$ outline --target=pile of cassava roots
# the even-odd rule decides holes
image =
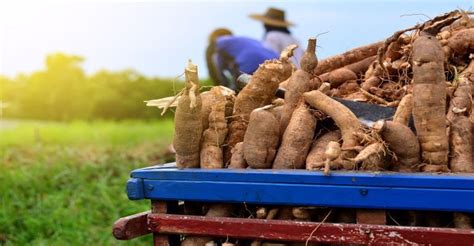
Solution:
[[[472,93],[474,89],[474,22],[469,13],[457,10],[395,33],[383,41],[356,48],[320,61],[316,58],[316,38],[308,39],[306,50],[297,68],[290,60],[295,46],[288,47],[278,59],[265,61],[253,74],[248,84],[238,94],[219,85],[201,93],[196,66],[190,62],[185,69],[185,87],[176,98],[174,149],[178,168],[283,169],[305,169],[330,175],[333,170],[376,172],[438,172],[474,173]],[[356,209],[309,207],[258,206],[246,204],[206,204],[186,202],[184,208],[188,214],[222,217],[234,217],[351,223],[356,223]],[[387,211],[387,224],[402,225],[472,228],[472,214],[411,211]],[[338,98],[395,108],[396,112],[393,117],[366,124],[358,119],[354,113],[334,98]],[[181,245],[203,245],[215,239],[200,237],[186,237]],[[246,243],[227,239],[226,243],[260,245],[266,243],[258,241]],[[274,96],[278,88],[285,90],[284,99]]]

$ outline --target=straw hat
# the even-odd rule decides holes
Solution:
[[[281,27],[285,27],[294,26],[294,23],[285,20],[285,13],[283,10],[274,8],[268,8],[268,9],[265,14],[261,15],[262,14],[252,14],[248,16],[251,18],[262,22],[265,24],[272,26]]]

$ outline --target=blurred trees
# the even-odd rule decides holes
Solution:
[[[45,60],[45,69],[31,74],[20,74],[13,78],[0,76],[0,101],[7,105],[3,110],[3,116],[10,118],[22,118],[66,121],[79,119],[84,120],[98,119],[159,118],[159,113],[157,109],[145,107],[144,100],[160,98],[173,95],[181,89],[183,85],[178,79],[173,87],[173,80],[167,80],[146,77],[133,70],[112,71],[102,70],[88,76],[81,67],[84,57],[60,53],[56,53],[47,56]],[[206,80],[201,83],[206,84]]]

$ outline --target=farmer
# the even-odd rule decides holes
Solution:
[[[206,58],[209,74],[211,78],[215,83],[228,87],[235,90],[238,89],[236,83],[237,77],[243,73],[252,74],[257,70],[258,66],[266,60],[278,58],[278,54],[270,49],[266,48],[261,42],[247,37],[237,36],[233,36],[231,32],[228,29],[220,28],[212,32],[209,37],[209,45],[206,51]]]
[[[288,46],[294,44],[299,45],[299,43],[291,34],[288,28],[295,25],[293,23],[285,20],[285,11],[275,8],[269,8],[265,14],[252,14],[248,16],[253,19],[260,21],[264,24],[265,32],[263,39],[263,42],[265,46],[273,50],[279,54]],[[294,51],[294,55],[292,59],[293,63],[299,68],[299,62],[304,52],[300,47],[299,47]]]

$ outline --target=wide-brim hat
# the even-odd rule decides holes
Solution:
[[[265,14],[250,14],[249,17],[256,20],[263,22],[265,24],[272,26],[281,27],[285,27],[294,26],[295,24],[291,22],[285,20],[285,13],[283,10],[274,8],[269,8],[266,12]]]

